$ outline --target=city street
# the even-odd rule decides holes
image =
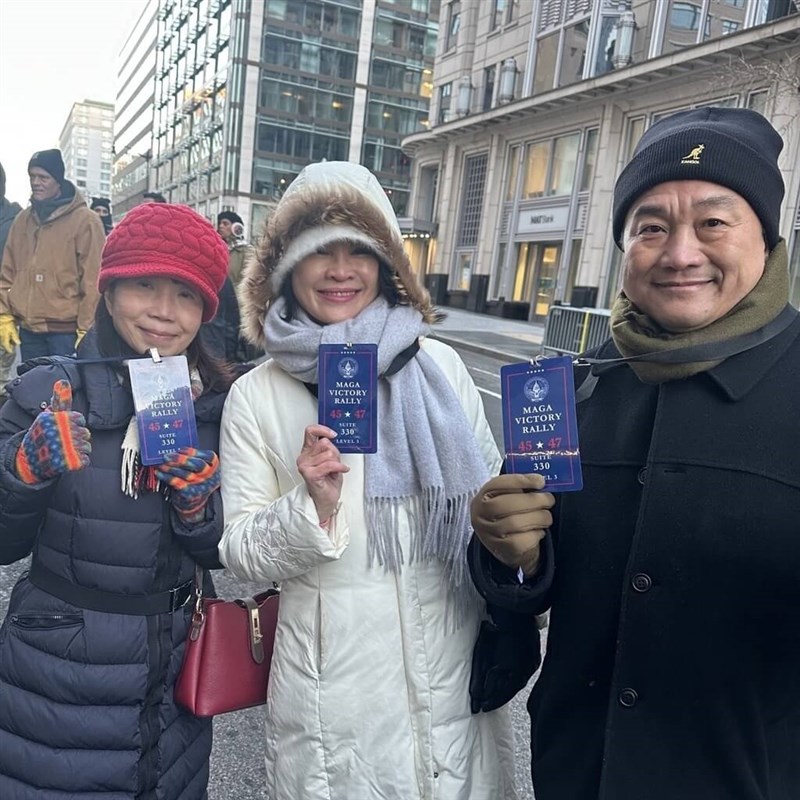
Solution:
[[[264,787],[263,742],[263,707],[216,717],[214,722],[215,740],[212,758],[209,800],[268,800]],[[466,349],[460,351],[469,371],[481,393],[492,430],[499,445],[502,437],[502,423],[499,398],[499,369],[507,360]],[[516,740],[516,777],[520,800],[532,800],[529,772],[529,726],[525,703],[528,692],[524,691],[510,705]],[[253,594],[261,589],[260,585],[243,583],[223,571],[214,575],[219,596],[229,598]],[[4,617],[10,592],[15,582],[27,565],[27,561],[9,566],[0,566],[0,618]]]

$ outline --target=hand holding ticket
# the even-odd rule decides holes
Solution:
[[[516,569],[521,568],[528,577],[536,572],[539,560],[539,545],[552,521],[551,509],[556,501],[550,492],[541,491],[545,486],[545,479],[539,474],[508,474],[496,477],[485,484],[473,499],[471,506],[472,523],[476,534],[481,542],[492,555],[507,566]]]

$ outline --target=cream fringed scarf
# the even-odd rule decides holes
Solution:
[[[369,342],[378,343],[378,452],[365,455],[365,494],[364,503],[370,560],[399,573],[405,560],[436,559],[442,562],[456,599],[456,611],[462,611],[475,597],[467,571],[466,551],[471,533],[469,507],[472,497],[489,476],[487,468],[460,401],[446,375],[427,353],[421,350],[401,369],[387,378],[383,375],[398,355],[429,330],[419,311],[409,306],[390,306],[380,297],[353,319],[322,327],[301,310],[290,322],[281,317],[286,305],[281,298],[271,304],[263,326],[269,354],[288,373],[302,382],[318,383],[318,350],[320,343]],[[410,552],[403,552],[399,534],[402,517],[409,519],[411,533]]]
[[[660,353],[694,346],[727,341],[759,330],[776,318],[786,306],[789,292],[788,259],[785,241],[781,240],[768,256],[762,277],[753,289],[727,314],[704,328],[683,333],[675,333],[664,330],[651,318],[641,311],[621,292],[614,303],[611,313],[611,335],[618,350],[625,358],[650,353]],[[721,362],[717,361],[689,361],[682,363],[660,363],[653,361],[632,361],[628,363],[642,382],[658,383],[685,378],[712,368]]]
[[[122,452],[121,477],[121,489],[123,493],[132,498],[138,498],[140,491],[158,492],[160,488],[160,482],[156,475],[156,468],[152,466],[145,466],[141,464],[140,451],[141,449],[136,416],[134,414],[129,421],[121,447]],[[203,393],[203,384],[197,369],[192,369],[190,373],[191,393],[194,401]]]

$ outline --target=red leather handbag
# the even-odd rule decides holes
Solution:
[[[265,703],[278,614],[279,589],[271,589],[250,598],[227,601],[215,598],[204,598],[202,594],[202,574],[196,578],[196,602],[185,650],[184,659],[174,690],[175,701],[198,717],[208,717]]]

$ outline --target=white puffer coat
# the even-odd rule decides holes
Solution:
[[[481,620],[478,608],[457,631],[446,616],[447,580],[438,561],[406,563],[398,575],[368,565],[364,511],[364,455],[341,456],[351,470],[345,475],[340,507],[328,531],[320,527],[315,507],[295,466],[306,426],[317,423],[317,401],[307,388],[270,361],[237,380],[226,402],[221,436],[222,490],[226,524],[220,548],[222,562],[244,579],[281,582],[282,597],[267,703],[267,794],[270,800],[510,800],[516,797],[513,787],[513,747],[506,713],[470,714],[468,689],[472,650]],[[433,357],[455,389],[491,474],[496,474],[501,462],[477,391],[457,353],[439,341],[423,340],[422,347]],[[409,530],[402,531],[404,552],[408,552]]]

